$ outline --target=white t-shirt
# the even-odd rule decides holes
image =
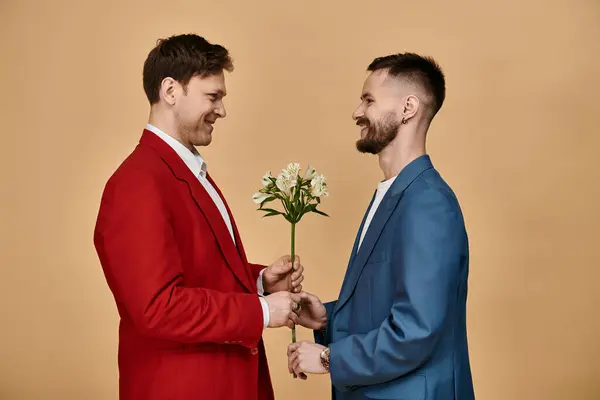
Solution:
[[[359,250],[373,217],[383,198],[395,180],[397,176],[395,176],[387,180],[380,182],[378,185],[376,194],[372,205],[367,216],[364,226],[362,230],[360,239],[357,251]]]

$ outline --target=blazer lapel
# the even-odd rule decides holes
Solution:
[[[213,186],[221,198],[224,204],[229,215],[233,230],[234,231],[235,243],[237,246],[237,251],[239,256],[242,260],[245,267],[246,272],[250,281],[252,281],[252,272],[248,266],[248,262],[239,231],[236,223],[232,213],[226,200],[219,188],[213,180],[211,176],[207,173],[207,178]],[[255,284],[252,286],[253,292],[257,292],[257,288]]]
[[[191,171],[173,149],[161,139],[151,132],[145,131],[140,142],[142,144],[148,144],[156,151],[161,158],[169,167],[176,178],[186,183],[190,191],[190,194],[196,203],[199,209],[205,216],[216,238],[221,251],[230,269],[247,290],[252,293],[257,291],[256,286],[251,284],[250,274],[246,265],[242,260],[234,244],[228,229],[217,207],[211,197]],[[230,212],[230,218],[233,224],[233,219]],[[239,243],[239,236],[235,239]]]
[[[371,253],[390,217],[407,187],[411,183],[422,173],[426,170],[433,167],[428,155],[424,155],[410,162],[400,173],[388,191],[383,198],[371,221],[360,248],[356,254],[357,247],[365,221],[364,219],[357,236],[348,268],[334,312],[340,309],[350,298],[354,290],[362,272]]]
[[[357,251],[360,238],[365,225],[366,219],[373,204],[375,197],[376,193],[375,192],[364,215],[356,236],[353,246],[348,265],[341,289],[340,294],[346,293],[346,286],[350,285],[350,281],[353,280],[352,275],[353,269],[351,268],[357,255]],[[339,308],[340,301],[339,300],[343,298],[340,296],[334,308],[334,311]]]

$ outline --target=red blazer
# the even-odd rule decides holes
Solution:
[[[234,219],[226,204],[234,229],[237,247],[233,242],[221,214],[205,189],[173,149],[155,134],[145,130],[137,147],[110,178],[103,193],[94,235],[94,243],[108,284],[114,296],[120,317],[118,361],[119,371],[119,392],[121,400],[219,400],[270,400],[274,397],[262,338],[263,316],[255,282],[263,266],[248,263]],[[224,197],[209,176],[211,182],[225,202]]]

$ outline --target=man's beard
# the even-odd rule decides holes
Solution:
[[[401,123],[398,120],[395,113],[391,112],[384,116],[384,117],[372,124],[367,118],[361,118],[357,120],[357,125],[362,125],[367,126],[367,132],[364,138],[360,139],[355,143],[358,150],[363,153],[379,154],[390,143],[396,138]]]

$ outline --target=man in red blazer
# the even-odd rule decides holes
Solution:
[[[107,282],[114,296],[120,317],[118,366],[120,400],[269,400],[274,398],[262,337],[265,327],[292,326],[293,311],[299,308],[303,268],[296,258],[293,274],[290,256],[283,257],[268,267],[248,262],[232,215],[222,194],[208,173],[206,164],[194,146],[209,145],[215,121],[226,116],[222,99],[226,94],[224,71],[233,71],[233,66],[227,50],[196,35],[180,35],[161,40],[149,54],[143,68],[143,86],[151,106],[149,121],[137,146],[109,179],[103,194],[94,234],[94,241]]]

